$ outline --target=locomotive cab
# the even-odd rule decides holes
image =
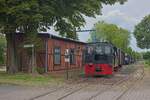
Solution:
[[[110,43],[104,42],[100,42],[96,43],[91,43],[87,44],[85,52],[85,73],[87,76],[92,75],[92,76],[95,75],[112,75],[113,73],[113,64],[114,52],[113,47]]]

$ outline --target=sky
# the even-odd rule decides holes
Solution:
[[[138,24],[143,18],[145,16],[149,14],[150,14],[150,0],[129,0],[123,5],[121,5],[117,3],[116,4],[112,6],[108,5],[104,5],[102,11],[102,15],[98,16],[95,17],[97,18],[93,18],[85,17],[86,21],[86,25],[81,29],[92,29],[93,25],[97,22],[103,20],[109,23],[112,23],[118,25],[118,26],[126,29],[132,32],[134,31],[134,26]],[[131,44],[130,46],[136,51],[144,51],[146,50],[142,50],[136,46],[136,40],[133,36],[133,34],[131,40]],[[79,39],[82,41],[87,41],[87,40],[89,37],[89,33],[87,32],[85,33],[79,33]]]

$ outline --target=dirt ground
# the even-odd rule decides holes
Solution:
[[[150,100],[150,69],[145,69],[144,71],[144,67],[142,63],[132,65],[128,66],[123,66],[121,70],[118,72],[113,75],[115,76],[109,77],[83,77],[78,80],[71,82],[67,82],[64,84],[59,86],[39,87],[25,87],[21,86],[5,85],[0,85],[0,100]]]

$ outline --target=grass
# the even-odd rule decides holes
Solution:
[[[146,60],[144,63],[145,68],[150,68],[150,60]]]
[[[146,68],[144,68],[147,75],[149,76],[150,74],[150,60],[146,60],[145,62],[144,60],[144,67]]]
[[[0,84],[10,84],[17,85],[32,86],[46,86],[52,84],[56,85],[57,84],[58,84],[64,81],[65,80],[61,77],[57,77],[50,75],[43,75],[35,74],[37,75],[31,74],[21,73],[13,74],[9,74],[3,71],[0,71]]]

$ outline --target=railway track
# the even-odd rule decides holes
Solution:
[[[141,76],[135,81],[131,83],[133,84],[129,84],[131,85],[120,95],[116,98],[116,100],[120,100],[123,96],[124,95],[131,89],[135,87],[134,86],[140,81],[143,80],[144,76],[145,76],[144,71],[144,66],[142,66],[142,67],[141,71],[142,69]]]
[[[135,73],[133,73],[128,77],[123,80],[118,81],[117,83],[113,84],[109,87],[103,91],[101,91],[87,99],[88,100],[92,100],[103,93],[114,88],[116,86],[125,82],[125,84],[128,80],[132,80],[133,76],[133,75],[139,73],[137,72],[138,68]],[[125,95],[131,88],[135,87],[132,85],[136,85],[135,84],[139,82],[137,81],[141,81],[144,77],[144,68],[142,65],[141,71],[142,69],[141,76],[132,82],[127,88],[128,89],[126,89],[114,100],[120,100],[124,94]]]
[[[136,73],[132,73],[132,74],[127,77],[126,77],[123,79],[118,80],[117,82],[115,81],[109,84],[108,84],[104,82],[104,84],[103,82],[100,84],[105,85],[109,85],[107,89],[106,87],[103,91],[100,91],[93,95],[89,98],[86,100],[92,100],[99,95],[113,88],[118,85],[123,83],[131,79],[132,75]],[[84,88],[80,88],[79,90],[73,91],[73,92],[62,97],[56,100],[63,100],[64,99],[65,100],[65,98],[71,95],[76,92],[80,91],[80,90]],[[129,88],[130,90],[130,87],[126,90],[120,95],[118,97],[116,100],[119,100],[128,90]],[[104,81],[105,79],[100,80],[102,81],[103,80]],[[142,77],[144,77],[143,74]],[[141,77],[140,81],[142,79]],[[144,69],[143,72],[144,74]],[[132,86],[132,85],[131,84],[131,86]]]
[[[91,100],[98,96],[99,95],[111,89],[117,85],[118,85],[128,80],[128,78],[127,78],[120,80],[116,83],[112,84],[109,86],[107,87],[109,88],[107,88],[102,91],[97,92],[95,95],[93,95],[89,98],[86,100]]]
[[[117,84],[118,84],[124,81],[124,79],[119,79],[119,78],[114,81],[111,81],[113,80],[115,79],[112,79],[110,82],[110,80],[105,78],[101,78],[97,79],[99,78],[95,78],[93,79],[92,77],[92,80],[86,80],[87,83],[89,83],[85,86],[71,92],[57,99],[58,100],[62,100],[71,95],[77,92],[78,92],[83,89],[88,88],[86,87],[94,83],[96,84],[103,85],[114,85],[112,84],[116,83],[117,80]],[[106,82],[106,80],[107,80],[107,81]],[[108,81],[109,80],[109,83]],[[109,88],[108,87],[108,89],[109,89]],[[99,93],[98,92],[98,94],[99,94]],[[97,95],[97,94],[96,93],[96,95]]]
[[[39,98],[41,98],[45,96],[60,90],[61,89],[65,89],[69,87],[64,86],[60,86],[62,87],[59,87],[55,89],[42,94],[29,99],[30,100],[35,100]],[[74,82],[70,82],[66,84],[78,84],[83,83],[87,80],[89,79],[85,78],[84,79]],[[71,87],[70,86],[70,88],[71,88]]]
[[[66,84],[76,84],[77,86],[77,89],[74,90],[70,92],[65,95],[64,95],[56,100],[62,100],[68,96],[73,94],[87,87],[92,84],[96,84],[100,83],[102,85],[108,85],[112,84],[112,82],[107,82],[106,83],[102,81],[107,80],[106,78],[84,78],[84,79],[77,81],[74,83],[71,82]],[[58,91],[62,89],[65,89],[63,90],[68,89],[73,87],[69,87],[69,88],[65,86],[60,86],[62,87],[59,87],[51,91],[49,91],[40,95],[34,97],[28,100],[36,100],[48,95]],[[77,84],[80,84],[81,83],[84,85],[80,85],[78,86]],[[111,83],[109,84],[107,83]],[[84,83],[86,84],[83,84]]]
[[[88,78],[90,79],[86,80],[87,85],[85,85],[81,87],[80,88],[73,91],[57,99],[58,100],[62,100],[71,95],[85,88],[86,88],[92,84],[96,84],[99,83],[99,82],[104,80],[104,78],[99,78],[101,79],[96,78],[92,79],[94,78]],[[102,82],[101,84],[103,84]]]
[[[90,85],[94,84],[105,85],[108,87],[103,90],[99,91],[98,91],[93,95],[92,95],[87,99],[85,100],[92,100],[98,96],[114,88],[114,87],[123,83],[125,83],[129,80],[132,80],[133,73],[134,74],[138,71],[134,71],[136,72],[132,73],[129,75],[123,78],[121,78],[113,77],[109,79],[105,78],[85,78],[81,80],[74,82],[76,83],[71,83],[71,82],[68,84],[77,84],[75,88],[75,89],[72,90],[65,94],[59,97],[58,96],[56,100],[64,100],[68,97],[74,95],[76,93],[77,93],[82,90],[88,87],[90,87]],[[73,88],[71,87],[61,86],[63,87],[59,87],[52,91],[47,92],[43,94],[36,96],[30,99],[31,100],[37,100],[45,96],[49,95],[58,91],[62,89],[64,90],[66,89]],[[130,90],[133,84],[131,84],[128,88],[121,93],[115,100],[120,100],[120,99],[123,95],[127,93],[128,90]],[[144,76],[144,68],[140,70],[142,70],[142,76],[139,78],[138,76],[137,81],[138,81],[142,80]],[[81,84],[83,85],[80,85]]]

